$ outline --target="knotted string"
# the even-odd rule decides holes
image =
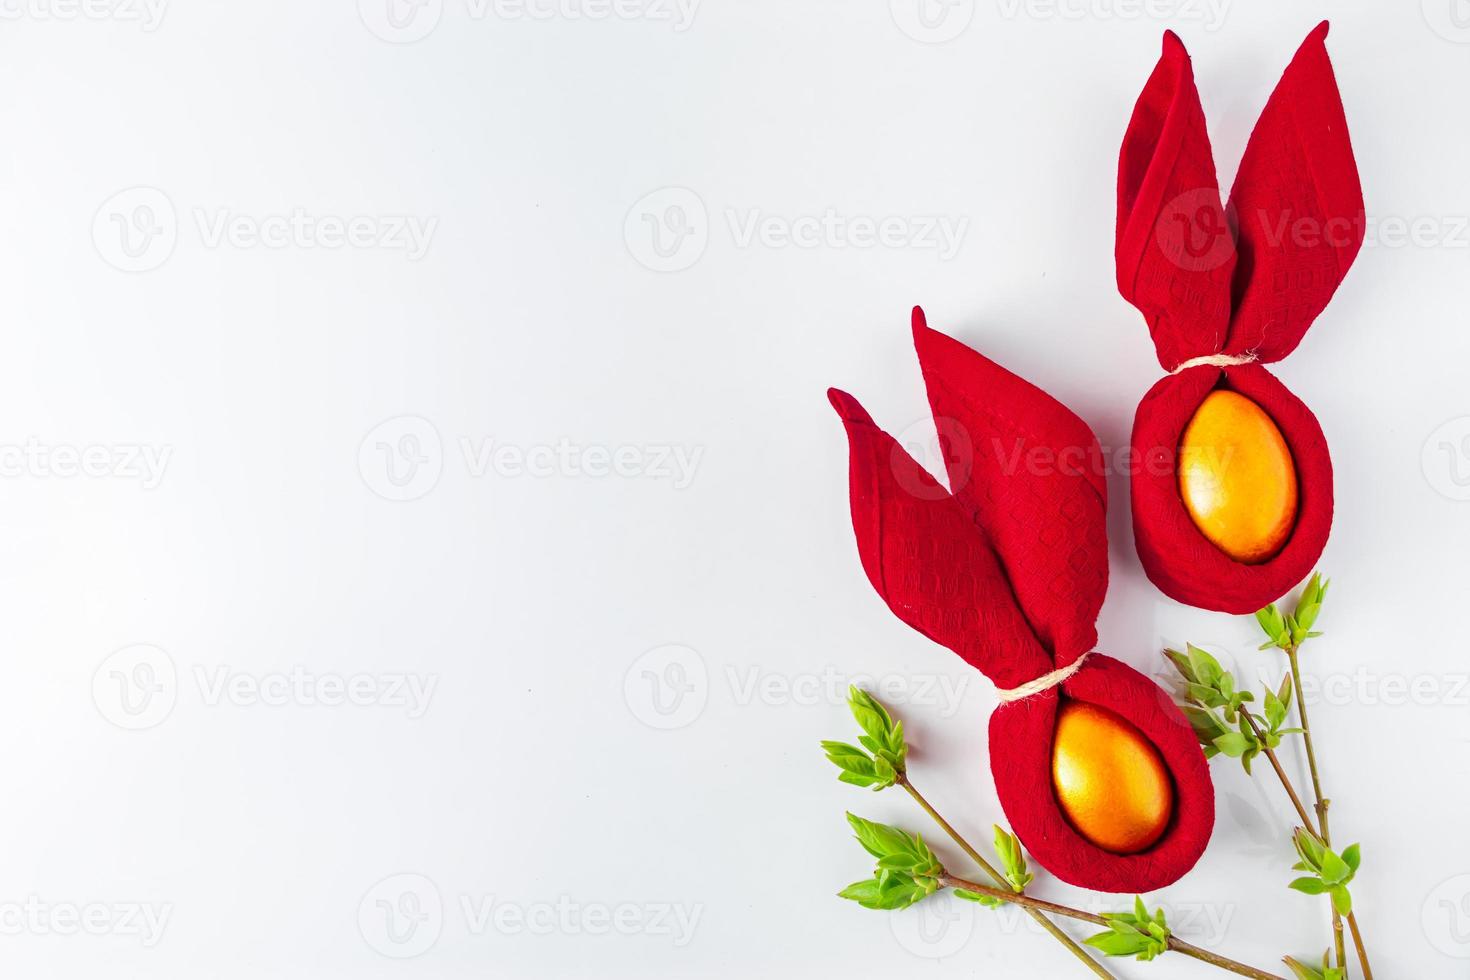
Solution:
[[[1087,658],[1092,654],[1090,650],[1067,666],[1053,670],[1033,680],[1011,689],[998,689],[996,695],[1003,704],[1034,696],[1062,683],[1080,670]]]
[[[1169,374],[1176,375],[1192,367],[1203,366],[1229,367],[1253,363],[1258,360],[1256,352],[1248,352],[1241,355],[1233,355],[1220,353],[1191,358],[1177,365]]]

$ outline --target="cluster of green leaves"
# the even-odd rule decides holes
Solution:
[[[910,834],[898,828],[866,820],[848,812],[847,819],[862,847],[878,861],[872,878],[853,883],[839,893],[840,897],[858,902],[864,908],[889,910],[904,909],[940,889],[939,877],[945,873],[942,865],[920,836]]]
[[[842,782],[864,787],[871,787],[876,791],[893,786],[904,773],[908,751],[901,721],[895,721],[881,702],[854,686],[850,686],[848,703],[854,717],[865,734],[859,737],[860,747],[837,741],[822,741],[821,745],[828,759],[841,770],[838,777]]]
[[[1333,906],[1340,915],[1346,916],[1352,912],[1352,900],[1347,886],[1353,879],[1360,865],[1361,857],[1359,844],[1350,845],[1339,855],[1326,846],[1314,835],[1302,828],[1297,828],[1293,841],[1300,860],[1292,866],[1294,870],[1310,872],[1310,874],[1293,880],[1288,887],[1309,895],[1330,895]]]
[[[1274,603],[1257,612],[1256,619],[1268,638],[1259,649],[1279,648],[1283,650],[1294,650],[1308,639],[1323,635],[1310,629],[1315,624],[1331,580],[1323,580],[1319,573],[1315,573],[1306,585],[1293,613],[1284,615]]]
[[[1291,970],[1296,980],[1346,980],[1346,976],[1344,971],[1330,965],[1329,961],[1328,952],[1324,952],[1319,965],[1315,966],[1308,964],[1289,956],[1283,960]]]
[[[1025,856],[1018,838],[998,825],[993,825],[993,837],[995,851],[1001,863],[1003,876],[1016,894],[1022,893],[1027,885],[1034,879],[1034,875],[1029,872]]]
[[[994,848],[1002,869],[1002,875],[1014,893],[1021,894],[1034,877],[1029,871],[1024,853],[1018,838],[999,826],[993,825]],[[976,902],[988,908],[995,909],[1007,903],[993,896],[955,888],[956,897]]]
[[[1238,689],[1234,676],[1207,652],[1189,643],[1186,653],[1165,649],[1166,657],[1182,677],[1182,707],[1208,759],[1220,754],[1239,759],[1246,771],[1250,773],[1252,761],[1264,750],[1277,748],[1285,735],[1302,731],[1296,728],[1282,728],[1288,716],[1292,695],[1291,676],[1285,676],[1276,691],[1265,690],[1262,714],[1253,713],[1245,706],[1256,701],[1252,692]]]
[[[1161,907],[1151,916],[1141,898],[1136,895],[1134,912],[1130,913],[1112,913],[1102,915],[1111,928],[1085,940],[1086,944],[1098,949],[1108,956],[1132,956],[1141,961],[1150,961],[1166,951],[1171,933]]]

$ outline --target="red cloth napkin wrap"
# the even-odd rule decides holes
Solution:
[[[1282,596],[1311,572],[1328,538],[1333,508],[1332,468],[1323,432],[1312,412],[1263,366],[1291,354],[1341,282],[1364,240],[1364,204],[1341,101],[1324,44],[1328,26],[1324,21],[1306,38],[1271,95],[1249,139],[1226,210],[1221,205],[1213,159],[1188,54],[1173,32],[1164,35],[1163,53],[1136,104],[1119,156],[1116,258],[1119,290],[1146,318],[1162,367],[1174,373],[1155,384],[1138,406],[1133,431],[1132,514],[1137,551],[1147,575],[1163,592],[1184,603],[1231,613],[1251,613]],[[1249,398],[1273,419],[1294,456],[1300,507],[1293,534],[1275,558],[1252,566],[1235,561],[1202,536],[1183,505],[1173,464],[1182,431],[1207,393],[1216,388],[1229,388]],[[1191,359],[1215,354],[1253,358],[1254,364],[1178,367]]]
[[[1095,621],[1108,584],[1104,471],[1097,441],[1087,425],[1052,397],[969,348],[927,327],[921,309],[912,315],[915,345],[939,432],[945,435],[949,491],[933,478],[847,394],[833,388],[828,396],[845,424],[850,446],[850,503],[859,553],[869,580],[898,618],[979,669],[1001,689],[1013,689],[1084,657],[1096,644]],[[1213,789],[1205,759],[1186,720],[1161,687],[1124,663],[1094,652],[1061,686],[999,706],[990,718],[991,771],[1006,818],[1037,862],[1064,881],[1105,892],[1143,892],[1169,884],[1193,867],[1206,845],[1214,822]],[[1052,750],[1058,704],[1061,696],[1106,707],[1134,724],[1158,749],[1172,777],[1176,795],[1173,820],[1160,840],[1146,852],[1121,856],[1096,847],[1075,831],[1060,810],[1052,785]]]

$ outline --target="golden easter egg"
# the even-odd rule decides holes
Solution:
[[[1294,460],[1275,422],[1251,399],[1229,390],[1214,390],[1205,398],[1184,430],[1179,447],[1179,488],[1186,510],[1203,535],[1235,561],[1256,565],[1275,556],[1290,537],[1298,511],[1298,485]]]
[[[1174,793],[1171,778],[1156,748],[1136,727],[1112,711],[1085,702],[1063,700],[1058,713],[1053,752],[1053,786],[1065,817],[1082,836],[1100,848],[1118,854],[1136,853],[1152,846],[1167,828],[1173,811]]]

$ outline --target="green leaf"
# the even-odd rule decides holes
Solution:
[[[1328,885],[1338,885],[1352,877],[1352,870],[1340,856],[1330,850],[1324,850],[1320,868],[1320,877]]]
[[[851,884],[838,893],[839,897],[857,902],[865,908],[879,908],[880,894],[877,881],[874,877]]]
[[[1133,912],[1104,914],[1103,918],[1109,923],[1109,931],[1088,938],[1085,942],[1111,956],[1131,955],[1140,960],[1148,961],[1167,951],[1170,932],[1161,908],[1151,917],[1140,896],[1136,896]]]
[[[1224,672],[1216,659],[1206,651],[1191,644],[1187,644],[1188,656],[1198,682],[1210,686],[1215,686]]]
[[[874,776],[864,775],[848,771],[844,771],[838,774],[838,781],[863,788],[872,787],[879,791],[893,784],[886,781],[881,780]]]
[[[1297,851],[1309,869],[1316,871],[1321,869],[1325,849],[1318,839],[1303,828],[1297,828],[1292,839]]]
[[[1165,657],[1187,683],[1198,682],[1188,657],[1175,650],[1166,648],[1163,652]]]
[[[1339,884],[1333,886],[1330,891],[1333,906],[1341,916],[1345,917],[1352,912],[1352,902],[1349,890],[1343,885]]]
[[[1025,856],[1018,838],[998,825],[993,825],[993,838],[995,850],[1003,868],[1003,875],[1014,891],[1020,893],[1035,877],[1029,872]]]
[[[961,899],[978,903],[987,908],[996,909],[1008,904],[1002,900],[992,896],[956,888],[954,892],[955,896]]]
[[[1214,747],[1224,754],[1232,758],[1239,758],[1250,748],[1251,744],[1247,737],[1240,733],[1232,731],[1219,736],[1213,740]]]
[[[867,820],[848,813],[847,818],[860,844],[873,856],[880,859],[889,855],[913,853],[912,837],[899,829]]]
[[[1210,710],[1193,706],[1185,706],[1182,710],[1200,742],[1205,745],[1212,745],[1215,738],[1229,730],[1221,720]]]
[[[1277,697],[1284,707],[1289,708],[1291,704],[1294,691],[1293,687],[1291,674],[1288,672],[1284,677],[1277,692]]]
[[[1190,683],[1185,685],[1185,691],[1189,698],[1207,707],[1219,707],[1227,701],[1215,688],[1199,683]]]
[[[1345,980],[1344,972],[1330,965],[1330,950],[1324,952],[1321,958],[1319,967],[1314,967],[1289,956],[1283,959],[1298,980]]]
[[[909,880],[907,884],[927,889],[925,895],[937,887],[934,880],[944,869],[920,835],[911,835],[897,828],[866,820],[848,812],[847,818],[861,846],[877,859],[880,886],[887,889],[891,878],[903,884],[902,878],[917,876],[917,881]]]
[[[829,758],[845,772],[868,776],[877,776],[877,761],[864,756],[860,757],[853,756],[834,759]]]
[[[877,866],[884,869],[902,871],[912,871],[921,866],[922,861],[917,855],[909,854],[890,854],[878,859]]]
[[[1321,579],[1320,573],[1314,573],[1304,588],[1296,607],[1295,619],[1304,639],[1315,622],[1322,606],[1329,583]]]
[[[1319,879],[1315,877],[1299,877],[1291,882],[1288,887],[1308,895],[1319,895],[1327,892],[1327,886]]]
[[[1265,634],[1274,639],[1281,632],[1282,624],[1280,613],[1275,605],[1271,604],[1255,613],[1255,618]],[[1267,645],[1274,645],[1273,643]]]
[[[869,694],[853,685],[849,686],[849,708],[860,726],[870,737],[882,743],[893,725],[893,721],[885,707]]]
[[[1123,956],[1136,954],[1140,950],[1140,945],[1130,937],[1120,935],[1110,930],[1090,937],[1084,940],[1085,944],[1098,949],[1108,956]]]
[[[859,744],[873,756],[880,778],[896,781],[896,777],[904,772],[908,748],[904,738],[902,722],[895,720],[883,704],[871,695],[855,686],[849,686],[849,709],[864,732],[858,739]],[[844,758],[850,758],[850,751],[857,751],[851,746],[844,746]],[[844,743],[830,743],[841,747]]]
[[[907,755],[908,749],[904,736],[903,721],[896,720],[888,738],[888,748],[897,758],[898,765],[895,767],[901,771]]]
[[[1361,861],[1361,854],[1360,845],[1356,843],[1346,848],[1341,855],[1342,859],[1354,874],[1358,871]]]
[[[1289,956],[1284,958],[1285,963],[1291,971],[1296,980],[1324,980],[1323,973]]]
[[[1286,707],[1276,694],[1268,690],[1265,694],[1264,710],[1269,731],[1275,731],[1285,722],[1287,711]]]
[[[909,907],[926,897],[926,893],[909,881],[898,887],[884,890],[879,906],[882,910],[899,910]]]
[[[869,758],[868,754],[861,749],[848,743],[838,741],[824,740],[819,743],[829,759],[836,762],[840,759],[854,758],[865,760]]]

